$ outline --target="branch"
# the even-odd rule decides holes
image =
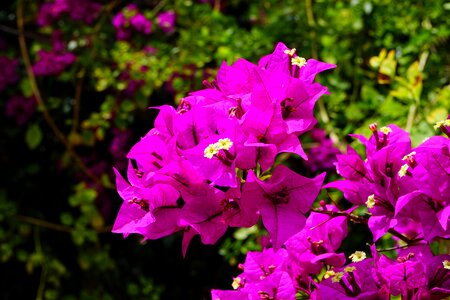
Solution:
[[[19,34],[18,38],[22,57],[34,96],[44,118],[56,137],[64,146],[67,150],[69,154],[74,160],[81,170],[87,176],[98,186],[103,186],[99,178],[92,173],[73,149],[63,133],[60,130],[49,113],[48,109],[42,97],[39,89],[32,69],[31,62],[27,48],[25,36],[23,9],[24,0],[19,0],[17,8],[17,23]]]
[[[14,218],[19,221],[44,228],[45,228],[57,231],[71,233],[74,229],[68,226],[63,225],[50,222],[40,219],[32,217],[20,215],[16,215]],[[100,233],[111,232],[112,226],[113,225],[107,225],[102,227],[96,228],[92,228],[98,233]]]
[[[74,100],[75,101],[73,111],[72,125],[71,132],[74,133],[77,131],[79,123],[80,106],[81,100],[81,96],[83,81],[86,73],[86,69],[83,67],[78,73],[77,75],[78,79],[75,91],[75,95]]]
[[[346,217],[351,221],[355,223],[363,224],[367,224],[368,223],[368,219],[365,218],[360,216],[355,215],[345,212],[340,211],[336,212],[334,211],[324,210],[316,208],[313,208],[311,211],[318,213],[326,214],[332,217],[335,217],[342,216]]]

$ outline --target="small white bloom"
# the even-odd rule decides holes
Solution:
[[[392,129],[388,127],[385,126],[381,128],[380,127],[380,131],[386,135],[387,135],[392,132]]]
[[[210,144],[205,148],[204,153],[204,157],[211,159],[214,155],[218,153],[219,149],[217,148],[216,144]]]
[[[366,202],[365,203],[368,209],[369,208],[373,208],[375,206],[376,202],[375,201],[375,197],[373,193],[372,195],[368,196],[368,198]]]
[[[307,63],[306,59],[302,57],[296,56],[298,57],[293,57],[291,60],[291,64],[294,65],[298,66],[300,68],[306,65]]]
[[[293,49],[288,49],[284,50],[284,53],[292,57],[296,52],[296,48],[291,48]]]
[[[400,178],[405,176],[407,173],[409,166],[408,164],[404,164],[399,171],[398,174]]]
[[[366,253],[362,251],[357,251],[355,252],[348,257],[353,261],[351,262],[358,262],[363,260],[366,259]]]

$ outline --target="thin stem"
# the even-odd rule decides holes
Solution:
[[[68,226],[63,225],[50,222],[40,219],[32,217],[20,215],[18,215],[14,218],[19,221],[40,227],[49,229],[62,232],[66,232],[69,233],[73,231],[74,229]],[[93,228],[97,233],[101,233],[110,232],[112,228],[112,225],[108,225],[98,228]]]
[[[408,88],[412,97],[414,101],[414,103],[410,106],[405,130],[409,132],[411,131],[414,121],[415,116],[417,111],[417,109],[420,103],[420,97],[417,97],[414,92],[410,86],[406,87]],[[430,52],[426,51],[421,54],[419,61],[418,68],[419,72],[422,72],[426,64],[429,54],[429,53]]]
[[[313,208],[312,211],[318,213],[326,214],[332,217],[344,216],[348,218],[351,221],[355,223],[367,224],[368,223],[368,219],[356,215],[350,214],[346,212],[338,211],[339,212],[324,210],[316,208]]]
[[[14,217],[19,221],[27,223],[41,227],[63,232],[71,232],[72,228],[62,225],[49,222],[45,220],[35,218],[27,216],[18,215]]]
[[[409,245],[410,245],[422,240],[422,238],[418,239],[411,239],[396,231],[395,229],[391,228],[388,231],[389,233],[398,238]]]
[[[97,33],[101,28],[106,19],[106,18],[114,8],[115,7],[120,3],[120,0],[114,0],[103,7],[104,15],[96,24],[93,31],[95,33]]]
[[[332,217],[343,216],[347,217],[349,220],[355,223],[366,224],[368,224],[368,219],[345,212],[339,211],[338,212],[325,210],[314,208],[313,207],[312,211],[318,213],[326,214]],[[422,240],[421,238],[419,239],[411,239],[398,232],[395,229],[391,228],[388,231],[389,233],[403,241],[409,245],[416,243]]]
[[[305,0],[305,4],[307,19],[309,30],[311,42],[311,57],[319,60],[319,56],[317,48],[316,29],[316,24],[313,9],[312,0]],[[317,102],[319,109],[319,115],[321,119],[324,124],[330,124],[330,119],[327,112],[322,96]],[[345,146],[341,144],[337,135],[332,127],[328,125],[329,136],[332,141],[342,152],[345,150]]]
[[[42,247],[39,234],[38,229],[35,229],[34,234],[35,232],[35,244],[36,252],[43,256],[43,260],[41,264],[42,268],[42,269],[37,292],[36,299],[37,300],[42,300],[44,297],[45,287],[47,274],[48,272],[48,268],[43,251],[42,252]]]
[[[166,3],[165,2],[167,1],[160,1],[152,10],[152,14],[155,15],[159,12]]]
[[[83,67],[77,75],[78,79],[75,92],[73,113],[72,124],[71,132],[74,133],[77,131],[79,123],[80,106],[81,100],[81,96],[83,84],[83,81],[86,73],[86,69],[84,68]]]
[[[312,6],[312,0],[305,0],[305,4],[307,17],[308,25],[311,27],[315,27],[315,21]]]
[[[67,150],[69,154],[74,160],[81,170],[87,176],[98,186],[102,186],[100,179],[91,172],[77,154],[71,147],[64,134],[59,129],[51,116],[47,107],[42,97],[33,72],[25,38],[25,33],[23,11],[24,0],[19,0],[17,8],[17,23],[19,34],[18,38],[23,61],[25,65],[28,78],[35,98],[44,118],[56,137],[64,146]]]
[[[402,246],[398,246],[382,249],[378,249],[375,251],[380,252],[386,252],[393,251],[401,249],[407,248],[411,245],[400,245]]]
[[[410,132],[412,128],[415,116],[415,115],[417,108],[416,104],[415,103],[410,106],[409,111],[407,118],[407,121],[405,130],[408,132]]]

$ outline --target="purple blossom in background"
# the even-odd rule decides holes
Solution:
[[[33,71],[36,76],[58,75],[64,71],[66,67],[72,64],[76,61],[76,56],[70,52],[62,53],[54,52],[56,51],[39,50],[37,54],[38,59],[32,67]]]
[[[114,16],[112,23],[116,30],[116,36],[118,40],[126,40],[130,39],[134,31],[142,33],[146,35],[150,34],[152,30],[152,25],[151,21],[144,16],[138,9],[137,5],[133,4],[130,4]]]
[[[158,26],[160,27],[163,32],[167,33],[171,33],[173,32],[175,28],[175,24],[176,16],[175,12],[170,10],[171,11],[167,11],[159,13],[157,17]]]
[[[335,165],[336,161],[336,155],[341,154],[340,150],[334,146],[332,140],[326,137],[324,130],[319,128],[315,128],[309,133],[314,142],[320,144],[311,148],[308,154],[308,160],[304,162],[306,166],[310,168],[312,172],[323,171],[327,171],[333,169]]]
[[[6,104],[6,116],[10,117],[15,119],[16,124],[19,126],[23,126],[29,119],[34,113],[36,109],[36,102],[33,96],[29,97],[25,97],[22,95],[15,95],[8,100]]]
[[[109,151],[113,157],[116,162],[123,161],[123,163],[118,164],[118,167],[122,167],[122,168],[126,167],[126,161],[122,159],[126,156],[126,153],[124,149],[127,149],[127,147],[130,141],[131,137],[131,132],[128,130],[122,130],[117,128],[113,128],[112,132],[113,136],[109,147]]]
[[[4,56],[0,56],[0,92],[4,90],[6,86],[14,83],[19,80],[19,75],[17,74],[18,60],[16,59],[9,59],[8,57]]]
[[[56,0],[53,2],[46,2],[40,6],[38,15],[37,22],[39,26],[47,26],[53,24],[56,20],[60,19],[64,15],[68,15],[72,20],[84,22],[88,24],[92,24],[95,19],[99,14],[102,8],[101,4],[87,0]]]

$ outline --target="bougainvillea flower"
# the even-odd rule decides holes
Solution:
[[[221,202],[222,210],[223,212],[222,217],[224,221],[228,226],[235,227],[250,227],[254,225],[258,222],[260,216],[257,203],[250,201],[244,202],[241,198],[241,187],[239,182],[236,183],[236,188],[230,188],[226,191],[224,199]],[[236,178],[237,182],[241,180]]]
[[[46,26],[50,25],[54,22],[60,18],[65,14],[69,15],[70,18],[77,21],[82,21],[87,23],[92,24],[95,19],[99,14],[101,10],[102,6],[101,4],[87,0],[56,0],[53,2],[44,3],[40,6],[37,20],[38,26]]]
[[[157,239],[171,234],[182,229],[178,225],[180,205],[178,201],[179,197],[179,192],[171,186],[166,184],[157,184],[148,188],[142,188],[130,185],[123,179],[117,170],[115,170],[116,176],[116,184],[120,195],[124,201],[117,217],[112,231],[116,233],[122,233],[126,236],[131,233],[139,233],[146,239]]]
[[[126,40],[130,39],[134,31],[140,32],[147,35],[151,33],[152,25],[151,21],[146,18],[138,9],[137,5],[133,4],[130,4],[114,16],[112,23],[116,30],[116,38],[119,40]]]
[[[53,51],[47,51],[42,49],[37,52],[38,59],[32,67],[33,71],[36,76],[58,75],[64,71],[64,69],[72,64],[76,61],[76,56],[69,52],[60,53]]]
[[[322,297],[318,299],[381,299],[386,300],[390,299],[388,292],[385,288],[381,288],[377,285],[372,276],[373,263],[371,259],[366,259],[361,261],[347,265],[346,267],[333,269],[327,273],[330,277],[322,281],[315,292],[317,296]]]
[[[296,53],[296,49],[290,49],[284,44],[280,42],[277,45],[273,53],[268,55],[261,58],[258,64],[259,66],[264,68],[269,71],[281,71],[288,75],[292,76],[295,75],[303,81],[308,83],[312,83],[316,75],[321,72],[326,70],[331,69],[336,67],[336,65],[322,62],[312,59],[305,60],[303,66],[299,69],[297,74],[295,74],[293,65],[292,58],[298,57]]]
[[[250,171],[243,189],[242,197],[243,201],[254,201],[258,204],[264,225],[270,234],[274,248],[278,249],[293,235],[303,229],[306,221],[304,214],[308,212],[313,202],[317,196],[325,176],[325,173],[311,179],[302,176],[290,170],[286,166],[280,165],[275,168],[271,178],[266,181],[259,180],[254,173]]]
[[[228,96],[231,95],[238,95],[250,93],[253,91],[255,71],[254,68],[257,66],[245,59],[239,58],[233,65],[229,66],[224,61],[222,64],[218,72],[217,77],[217,82],[218,86],[223,93]]]
[[[197,186],[192,186],[187,193],[182,194],[184,201],[186,202],[181,213],[180,226],[191,226],[199,233],[204,244],[213,244],[225,233],[227,226],[222,218],[222,211],[221,202],[224,198],[224,194],[223,192],[204,183]]]
[[[158,25],[162,30],[162,31],[166,33],[170,33],[174,31],[175,26],[176,14],[174,11],[170,10],[171,11],[167,11],[159,13],[157,17]]]
[[[301,157],[306,159],[306,156],[296,135],[292,134],[287,134],[286,129],[286,125],[282,119],[281,115],[281,111],[277,110],[276,106],[273,105],[264,110],[254,107],[247,112],[243,118],[242,123],[243,132],[248,135],[248,139],[245,145],[247,146],[259,148],[258,160],[263,170],[267,170],[273,163],[277,153],[285,152],[289,152],[297,154]]]
[[[433,198],[437,202],[436,205],[441,207],[449,205],[450,191],[450,139],[440,136],[436,136],[430,138],[413,150],[416,152],[413,158],[416,165],[413,169],[412,173],[415,180],[419,182],[418,189],[423,193]]]
[[[443,237],[445,238],[450,237],[449,222],[450,224],[449,215],[449,210],[447,206],[444,210],[438,210],[435,201],[430,197],[418,191],[416,191],[400,197],[396,205],[396,216],[407,218],[417,221],[421,224],[422,237],[427,241],[431,241],[436,237]]]
[[[16,59],[9,59],[8,57],[4,56],[0,56],[0,68],[2,71],[0,74],[0,92],[4,90],[5,89],[7,85],[14,83],[19,79],[19,76],[17,72],[17,68],[19,61]]]
[[[378,285],[388,287],[391,295],[401,295],[403,299],[418,299],[417,294],[423,295],[423,291],[428,289],[428,279],[424,265],[421,261],[415,259],[415,252],[410,252],[405,256],[400,256],[395,260],[390,259],[383,255],[379,257],[378,261],[376,263],[376,268],[374,274],[374,278]]]
[[[132,147],[127,156],[127,157],[131,162],[132,170],[128,174],[128,179],[135,185],[139,185],[141,184],[145,186],[149,184],[149,181],[154,172],[159,170],[167,164],[175,159],[173,152],[174,146],[163,141],[160,136],[152,133],[149,133]],[[136,177],[140,180],[132,181],[132,179]]]
[[[148,201],[143,199],[145,194],[142,189],[131,186],[124,180],[118,171],[114,169],[116,176],[116,186],[119,194],[124,201],[113,226],[112,232],[119,233],[123,233],[125,237],[132,233],[143,233],[143,228],[156,221],[149,209]]]
[[[324,187],[341,189],[348,200],[357,205],[366,205],[371,215],[368,222],[369,227],[373,233],[374,241],[377,240],[402,220],[395,216],[395,207],[399,198],[415,190],[415,185],[411,182],[411,178],[407,176],[400,176],[399,173],[405,164],[404,158],[411,152],[411,142],[408,133],[394,125],[383,127],[378,130],[374,123],[371,127],[373,134],[369,140],[362,136],[355,135],[366,147],[366,161],[362,160],[353,148],[348,147],[348,153],[344,155],[338,155],[336,166],[338,173],[343,176],[346,180],[329,183]]]
[[[347,226],[347,219],[343,216],[333,218],[325,214],[317,213],[313,212],[308,218],[304,228],[299,232],[290,238],[285,244],[289,254],[289,259],[293,265],[297,266],[299,272],[303,272],[302,276],[312,274],[319,274],[324,264],[331,266],[338,267],[342,266],[345,262],[345,255],[342,253],[335,253],[340,246],[342,241],[346,236],[348,231]],[[337,211],[336,207],[327,206],[327,210],[333,211]]]
[[[295,299],[296,292],[291,278],[285,269],[284,263],[287,256],[286,249],[280,249],[276,252],[272,249],[265,249],[261,252],[250,252],[248,253],[244,264],[240,265],[244,272],[235,278],[232,285],[236,291],[212,291],[213,299],[217,299],[218,295],[225,296],[225,299],[236,299],[231,297],[236,296],[238,300],[245,295],[248,299]]]

